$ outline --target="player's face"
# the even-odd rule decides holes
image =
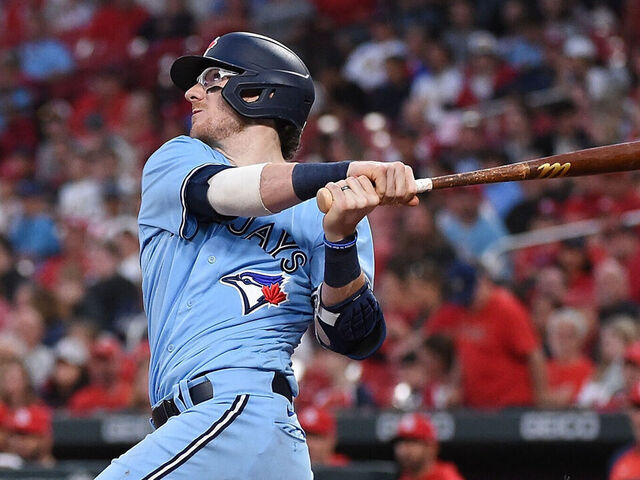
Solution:
[[[400,440],[395,443],[394,449],[395,457],[401,472],[415,474],[425,470],[434,461],[435,451],[435,445],[421,441],[420,440]]]
[[[212,146],[217,144],[242,130],[246,124],[245,120],[235,112],[222,96],[222,90],[228,81],[228,77],[220,76],[207,81],[198,82],[185,93],[185,97],[192,105],[192,124],[190,136],[199,139]]]

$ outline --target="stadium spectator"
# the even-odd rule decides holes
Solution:
[[[479,261],[481,256],[489,246],[507,234],[506,229],[501,219],[489,208],[484,208],[482,190],[478,187],[463,187],[447,193],[447,203],[445,208],[440,211],[436,218],[437,225],[439,229],[451,245],[455,245],[462,257],[470,260]]]
[[[364,366],[345,357],[333,355],[329,350],[321,349],[315,353],[311,364],[307,365],[304,376],[301,380],[300,394],[296,399],[297,408],[304,408],[308,406],[314,406],[331,410],[341,408],[372,406],[376,404],[371,388],[367,383],[364,373]],[[379,379],[374,377],[374,381]]]
[[[484,186],[483,193],[491,207],[500,217],[504,221],[515,206],[519,204],[522,200],[524,195],[522,186],[517,182],[502,182]],[[509,163],[507,156],[498,151],[490,150],[482,158],[482,168],[490,168],[505,165]]]
[[[88,364],[89,384],[76,392],[71,398],[68,405],[71,413],[75,415],[88,415],[95,412],[121,410],[129,406],[131,399],[131,385],[121,378],[123,361],[123,352],[117,340],[108,336],[102,336],[92,345],[90,359]]]
[[[26,461],[39,463],[44,466],[51,466],[54,460],[51,453],[52,443],[52,435],[51,412],[38,398],[30,382],[29,376],[22,362],[18,360],[3,363],[0,367],[0,401],[6,406],[7,410],[3,423],[8,433],[6,451],[17,455]]]
[[[418,265],[429,261],[439,268],[448,265],[455,257],[455,252],[451,245],[436,227],[433,213],[424,202],[413,208],[399,219],[397,223],[401,233],[394,235],[395,244],[400,255],[408,262],[413,262],[417,267],[410,268],[409,273],[416,272],[422,268]],[[430,274],[437,278],[437,273],[428,268],[422,276]]]
[[[564,273],[557,266],[548,266],[540,269],[536,272],[534,266],[530,266],[535,270],[530,276],[535,277],[535,284],[530,292],[530,296],[528,304],[533,321],[539,334],[544,338],[547,328],[548,319],[552,312],[563,305],[566,291],[566,279]]]
[[[442,41],[435,40],[429,43],[426,48],[426,71],[417,76],[412,83],[409,101],[413,104],[413,108],[419,108],[426,120],[433,125],[437,125],[447,110],[453,109],[462,89],[462,74],[459,68],[453,64],[450,51]]]
[[[562,300],[565,304],[576,307],[593,307],[595,298],[595,289],[593,273],[593,262],[589,254],[586,240],[582,237],[564,240],[559,247],[556,261],[559,267],[562,269],[566,279],[566,289],[564,298]]]
[[[132,0],[118,0],[111,2],[103,2],[96,10],[86,30],[87,38],[82,37],[92,48],[88,66],[95,68],[107,65],[113,65],[123,61],[126,57],[127,47],[149,16],[145,8],[137,4]]]
[[[606,321],[609,317],[622,314],[628,315],[634,318],[640,318],[640,306],[630,298],[630,291],[627,272],[619,262],[613,259],[607,259],[598,264],[594,271],[594,280],[596,303],[598,310],[598,316],[601,321]]]
[[[590,147],[592,142],[588,132],[585,129],[583,123],[584,118],[590,116],[582,115],[577,104],[572,100],[565,99],[551,104],[547,109],[549,114],[553,116],[554,122],[554,129],[537,138],[537,145],[543,155],[548,155],[559,154]]]
[[[630,295],[631,300],[637,304],[640,304],[640,242],[634,230],[630,228],[625,229],[621,229],[606,240],[610,254],[625,266],[628,276]]]
[[[80,31],[88,25],[92,18],[95,10],[95,5],[81,0],[51,0],[44,3],[44,16],[50,24],[52,32],[65,38],[73,38],[73,34]]]
[[[589,99],[595,101],[602,101],[616,95],[616,91],[624,88],[628,82],[626,69],[610,68],[604,68],[598,65],[598,53],[596,47],[591,39],[580,35],[573,35],[566,40],[563,46],[563,52],[568,64],[566,79],[569,88],[577,86],[585,91]]]
[[[549,392],[549,397],[553,398],[553,404],[558,407],[574,405],[580,392],[593,373],[594,369],[593,362],[583,354],[583,349],[589,326],[585,316],[578,310],[567,308],[552,312],[547,324],[548,345],[552,355],[547,364]]]
[[[5,424],[9,433],[7,443],[6,452],[16,454],[24,461],[46,467],[51,467],[55,463],[52,454],[53,439],[52,434],[52,419],[51,412],[45,405],[33,405],[28,407],[21,407],[11,411],[5,419]]]
[[[157,133],[158,129],[158,124],[154,110],[153,99],[150,93],[140,90],[132,93],[128,96],[122,113],[122,121],[117,131],[125,142],[132,146],[136,159],[147,159],[154,151],[155,147],[162,142]],[[118,161],[114,168],[108,170],[108,173],[114,176],[118,183],[128,186],[134,179],[138,179],[138,165],[132,162],[126,163],[126,158],[115,156]]]
[[[117,270],[121,276],[135,285],[140,285],[142,281],[142,274],[139,259],[139,245],[136,230],[124,227],[118,232],[114,233],[114,241],[117,245],[121,261]]]
[[[467,107],[485,101],[500,97],[510,92],[516,79],[516,71],[501,60],[499,56],[497,40],[491,33],[484,31],[475,31],[469,37],[468,52],[470,56],[468,65],[463,74],[462,87],[455,104],[460,107]]]
[[[128,95],[123,84],[122,72],[113,66],[107,69],[101,69],[90,77],[87,83],[89,88],[75,97],[72,103],[72,114],[69,121],[72,132],[77,135],[85,136],[93,129],[97,129],[104,126],[111,132],[115,132],[121,123]],[[102,145],[84,145],[88,148],[96,148]],[[105,140],[102,136],[100,143]]]
[[[386,81],[381,85],[373,90],[371,94],[371,110],[381,113],[392,121],[396,121],[401,111],[404,102],[409,95],[410,89],[410,79],[407,69],[406,58],[399,56],[390,56],[385,61]]]
[[[324,466],[341,467],[349,464],[349,459],[344,455],[336,453],[335,449],[337,440],[336,433],[336,422],[332,413],[326,409],[311,406],[302,410],[298,414],[299,422],[306,434],[306,438],[312,465],[315,466]]]
[[[313,17],[315,10],[312,0],[276,0],[267,2],[255,2],[251,11],[251,23],[254,28],[268,36],[275,38],[287,44],[294,39],[300,28],[303,28],[305,21]]]
[[[445,278],[445,288],[448,292],[447,301],[427,321],[425,330],[428,335],[437,333],[450,336],[454,340],[460,363],[462,401],[465,406],[488,409],[515,406],[543,405],[548,401],[545,362],[540,343],[526,309],[509,291],[492,283],[486,275],[473,266],[457,261],[448,271]]]
[[[460,392],[456,385],[455,376],[459,374],[456,362],[456,354],[454,345],[449,337],[438,335],[433,335],[426,338],[423,345],[425,358],[424,364],[425,368],[424,374],[426,381],[424,396],[424,407],[432,409],[444,409],[457,406],[460,402]]]
[[[71,397],[88,383],[88,377],[86,365],[88,358],[88,353],[84,344],[76,338],[70,337],[65,337],[58,342],[54,348],[55,362],[53,370],[43,388],[42,393],[43,398],[48,405],[54,408],[66,407]]]
[[[22,212],[13,222],[9,230],[9,237],[15,252],[19,255],[37,262],[56,254],[60,248],[58,229],[54,219],[48,212],[48,206],[43,187],[34,181],[24,180],[18,186],[17,194],[21,197]]]
[[[59,222],[60,227],[61,245],[60,252],[44,261],[40,268],[35,273],[35,279],[38,284],[49,291],[56,291],[63,280],[63,276],[69,276],[72,272],[84,277],[87,273],[89,269],[89,261],[87,247],[88,240],[86,230],[86,224],[79,220],[68,220],[63,223]]]
[[[628,394],[630,404],[627,409],[627,414],[629,418],[632,429],[634,439],[634,443],[622,452],[617,454],[612,463],[608,478],[610,480],[634,480],[640,476],[640,382],[633,385]]]
[[[403,41],[399,39],[391,24],[381,18],[375,18],[370,25],[370,31],[371,39],[357,46],[349,55],[344,66],[343,74],[349,80],[355,83],[365,91],[370,91],[381,86],[388,80],[385,65],[386,60],[392,57],[403,56],[407,50]]]
[[[435,263],[429,259],[426,260],[409,262],[404,275],[404,279],[403,299],[407,304],[410,310],[414,312],[414,316],[410,320],[411,328],[415,331],[420,331],[431,314],[435,312],[442,302],[443,292],[442,293],[441,271]]]
[[[45,320],[41,312],[32,304],[23,304],[16,307],[11,314],[10,327],[15,336],[17,341],[21,342],[25,347],[25,352],[23,355],[24,364],[30,376],[30,382],[36,391],[41,388],[51,372],[54,362],[54,358],[50,348],[43,344],[46,332],[46,327]]]
[[[17,271],[14,258],[13,247],[6,237],[0,235],[0,296],[3,300],[5,310],[8,306],[8,303],[13,301],[15,293],[20,283],[28,280]],[[0,321],[0,325],[4,324],[4,321]]]
[[[115,333],[123,333],[126,329],[126,323],[129,317],[140,311],[140,302],[138,288],[118,272],[121,259],[119,249],[113,242],[106,242],[102,244],[93,245],[91,253],[91,267],[88,274],[93,281],[92,285],[87,289],[86,294],[78,307],[78,313],[96,320],[102,329]]]
[[[455,351],[453,343],[449,337],[441,335],[432,335],[425,339],[423,344],[411,350],[406,351],[396,363],[398,382],[394,389],[392,404],[395,408],[407,411],[413,411],[421,408],[436,409],[443,409],[453,407],[460,403],[460,393],[457,387],[455,357]]]
[[[394,368],[397,372],[397,376],[398,382],[394,389],[392,401],[392,406],[397,409],[407,411],[414,411],[424,406],[425,402],[424,394],[426,389],[427,376],[424,373],[424,363],[419,351],[414,350],[410,350],[403,355],[396,363]]]
[[[638,328],[634,319],[622,316],[610,319],[600,330],[599,347],[599,360],[596,371],[590,380],[583,388],[579,394],[578,405],[582,407],[591,407],[602,408],[609,404],[614,396],[624,390],[624,377],[623,373],[625,352],[632,342],[638,339]]]
[[[2,73],[0,75],[0,125],[4,127],[14,115],[29,115],[34,103],[38,98],[33,86],[26,82],[20,68],[20,60],[17,52],[10,50],[5,50],[0,53],[0,69]]]
[[[165,8],[159,13],[148,18],[142,25],[137,33],[150,42],[157,41],[163,39],[168,39],[186,37],[193,34],[195,29],[195,20],[192,13],[188,9],[185,0],[170,0],[165,3]]]
[[[7,420],[9,413],[7,407],[0,403],[0,469],[21,469],[24,465],[24,461],[19,455],[7,452],[7,447],[9,436],[9,432],[7,426]]]
[[[71,107],[67,101],[56,99],[46,103],[38,109],[37,115],[42,136],[36,148],[35,169],[35,179],[42,183],[57,186],[64,180],[67,158],[73,154],[77,154],[79,147],[78,141],[70,132],[69,119],[72,114]]]
[[[463,479],[454,464],[438,460],[438,446],[437,433],[433,425],[425,415],[417,413],[403,415],[399,422],[394,437],[394,451],[401,475],[399,480],[459,480]]]
[[[523,0],[509,0],[504,3],[501,13],[501,18],[505,32],[498,42],[498,49],[505,60],[520,73],[527,73],[540,68],[544,66],[544,52],[541,44],[540,25],[536,20],[536,14],[533,7]]]
[[[623,378],[623,388],[614,395],[606,406],[607,410],[620,410],[628,407],[630,403],[629,395],[636,383],[640,382],[640,341],[636,340],[628,345],[624,353]]]
[[[68,48],[60,41],[49,33],[49,23],[40,12],[35,12],[27,17],[25,33],[25,40],[18,48],[22,72],[29,79],[35,81],[42,81],[55,80],[72,71],[74,64],[73,58]]]
[[[135,370],[132,385],[132,395],[129,407],[132,411],[143,413],[151,415],[151,408],[149,404],[149,389],[148,374],[150,354],[148,342],[141,342],[136,352],[134,352]]]
[[[453,58],[456,64],[462,64],[467,61],[469,54],[468,55],[469,38],[474,29],[474,17],[476,13],[474,10],[474,3],[467,0],[454,0],[448,4],[449,27],[443,32],[443,37],[448,47],[452,53]]]
[[[68,221],[83,222],[96,221],[102,216],[103,204],[101,183],[97,175],[97,170],[100,166],[96,164],[90,156],[72,152],[65,161],[66,181],[59,189],[57,210],[63,219]]]

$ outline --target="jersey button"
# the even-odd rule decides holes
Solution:
[[[188,300],[186,304],[187,308],[191,308],[193,304],[191,300]]]
[[[173,346],[175,345],[171,344],[167,347],[168,352],[173,352],[175,347]]]
[[[212,264],[215,263],[216,259],[216,257],[212,255],[208,257],[208,263]]]

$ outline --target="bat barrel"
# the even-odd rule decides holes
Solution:
[[[569,177],[625,171],[640,169],[640,141],[598,147],[497,167],[469,172],[441,176],[432,178],[432,190],[469,185],[535,179]]]

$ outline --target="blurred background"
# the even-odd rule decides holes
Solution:
[[[640,138],[640,0],[0,0],[0,469],[1,478],[92,478],[110,460],[150,432],[147,378],[149,355],[141,298],[136,219],[139,202],[141,170],[148,156],[165,141],[190,130],[190,106],[168,76],[173,60],[184,53],[201,54],[212,39],[229,31],[252,31],[274,37],[298,52],[313,74],[317,97],[297,161],[377,160],[406,162],[419,177],[471,170]],[[640,401],[640,238],[640,175],[633,173],[460,188],[428,194],[416,208],[379,208],[371,215],[376,261],[375,291],[384,308],[389,337],[377,355],[360,363],[322,350],[309,334],[295,354],[294,367],[302,389],[296,405],[306,429],[317,479],[396,479],[627,479],[640,478],[640,447],[633,446]]]

